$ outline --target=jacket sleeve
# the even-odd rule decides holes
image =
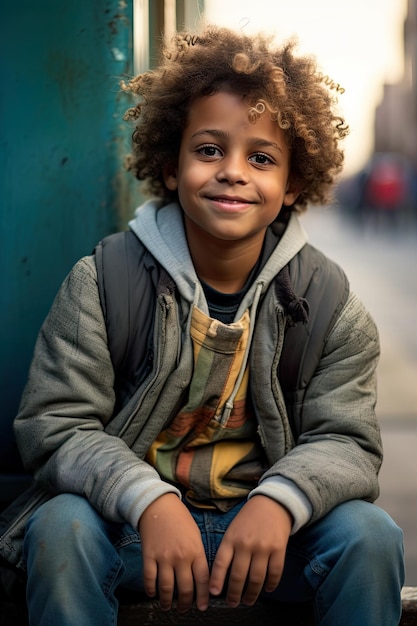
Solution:
[[[95,265],[93,257],[85,257],[76,264],[64,282],[40,331],[35,348],[28,379],[14,425],[17,442],[25,467],[34,473],[36,481],[51,493],[69,492],[84,495],[105,518],[117,522],[128,521],[135,527],[142,512],[151,502],[164,493],[177,491],[174,487],[163,482],[153,468],[134,454],[121,438],[107,434],[104,428],[112,416],[115,400],[113,385],[114,373],[107,344],[107,335],[98,293]]]
[[[379,356],[379,341],[377,329],[371,317],[357,297],[351,294],[328,338],[317,370],[306,391],[299,424],[295,425],[298,434],[295,447],[265,473],[259,486],[252,494],[268,489],[274,498],[274,477],[280,490],[287,489],[290,498],[291,485],[295,485],[295,493],[303,494],[311,506],[310,522],[316,521],[337,505],[351,499],[375,500],[379,496],[378,474],[382,459],[382,449],[379,427],[375,416],[376,393],[376,368]]]

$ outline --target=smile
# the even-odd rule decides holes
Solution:
[[[212,196],[207,199],[215,206],[222,210],[231,211],[237,211],[246,209],[255,203],[250,200],[239,197],[219,196]]]
[[[215,202],[218,202],[228,204],[252,204],[252,201],[249,200],[244,198],[238,197],[225,196],[221,195],[223,196],[216,196],[209,198],[211,200]]]

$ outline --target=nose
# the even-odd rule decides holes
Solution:
[[[238,154],[227,154],[219,163],[219,167],[216,178],[220,182],[226,182],[232,185],[235,184],[247,184],[249,181],[248,162],[246,158]]]

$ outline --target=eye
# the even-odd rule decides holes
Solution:
[[[264,153],[257,153],[249,157],[249,161],[261,165],[267,165],[272,164],[275,162],[269,156]]]
[[[195,151],[205,157],[211,158],[215,157],[219,157],[223,156],[221,151],[216,145],[212,144],[205,144],[207,145],[199,146]]]

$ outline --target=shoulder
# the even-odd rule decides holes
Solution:
[[[133,231],[129,229],[127,230],[118,232],[108,235],[99,241],[94,251],[95,255],[99,249],[106,249],[106,252],[113,253],[117,253],[122,250],[126,250],[133,249],[138,254],[142,253],[145,249],[143,245]]]
[[[313,307],[313,317],[315,308],[321,316],[326,309],[330,316],[333,307],[332,321],[329,330],[334,330],[334,335],[349,335],[351,341],[353,333],[366,336],[370,341],[378,343],[379,339],[377,327],[373,318],[359,297],[351,291],[348,278],[341,266],[312,245],[306,244],[290,264],[291,279],[299,289],[305,290],[303,294]]]
[[[335,344],[342,345],[348,342],[352,346],[356,346],[357,351],[360,352],[372,349],[379,353],[379,335],[377,326],[372,316],[361,300],[355,293],[351,292],[343,308],[334,325],[332,334],[329,340],[329,346]]]
[[[57,295],[57,299],[73,298],[81,299],[97,295],[97,276],[96,267],[93,256],[85,256],[78,260],[72,268],[64,280]]]
[[[96,268],[93,256],[84,256],[76,262],[63,280],[54,297],[53,301],[41,327],[41,332],[52,332],[65,333],[75,329],[82,323],[83,319],[99,320],[102,316],[98,290]]]
[[[306,244],[292,260],[289,265],[290,278],[293,290],[298,296],[306,299],[309,306],[309,332],[323,336],[327,334],[333,326],[337,318],[348,300],[350,292],[350,287],[348,279],[343,269],[319,250],[310,244]]]
[[[316,289],[321,286],[324,289],[329,282],[335,285],[339,284],[344,292],[349,291],[349,283],[346,274],[339,264],[332,260],[319,250],[307,242],[290,262],[289,269],[292,283],[295,293],[302,292],[306,293],[308,289]]]
[[[127,272],[132,277],[142,270],[148,273],[153,273],[159,266],[156,260],[143,243],[138,238],[132,230],[127,230],[109,235],[101,240],[94,249],[94,258],[99,280],[99,282],[102,274],[118,276]]]

